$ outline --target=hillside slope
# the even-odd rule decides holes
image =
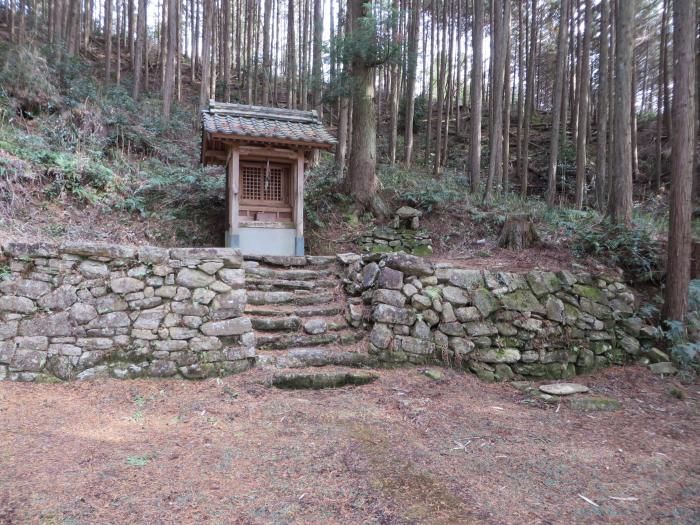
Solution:
[[[0,189],[0,239],[49,240],[75,239],[142,244],[196,245],[220,243],[224,209],[223,178],[221,170],[203,170],[198,166],[200,140],[197,128],[197,114],[191,93],[184,89],[182,104],[177,104],[170,122],[161,122],[161,103],[157,92],[148,94],[137,102],[130,97],[128,84],[104,86],[95,73],[97,69],[90,61],[77,57],[58,56],[50,47],[35,49],[13,46],[0,40],[0,63],[4,64],[0,77],[0,173],[3,183]]]

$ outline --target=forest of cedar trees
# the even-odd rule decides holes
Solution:
[[[463,176],[465,195],[485,206],[506,194],[540,197],[550,208],[594,209],[618,228],[631,229],[638,195],[663,195],[668,208],[665,280],[663,314],[668,319],[682,320],[688,307],[694,203],[700,184],[696,165],[700,83],[698,2],[691,0],[357,0],[1,0],[0,24],[10,45],[51,46],[59,56],[84,56],[101,63],[102,83],[126,86],[134,102],[148,93],[159,93],[163,120],[170,120],[174,106],[185,107],[186,92],[200,101],[191,108],[193,114],[212,100],[317,111],[337,138],[333,164],[342,189],[360,210],[383,213],[376,199],[378,163],[423,169],[424,177],[439,180],[454,151],[460,150],[455,169]],[[545,170],[532,168],[532,157],[535,152],[546,156]]]

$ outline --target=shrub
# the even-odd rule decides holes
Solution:
[[[606,219],[600,221],[595,214],[583,215],[577,218],[584,219],[569,223],[563,222],[573,239],[573,250],[578,255],[591,255],[605,259],[622,268],[631,279],[637,282],[657,281],[660,273],[658,256],[659,248],[652,231],[643,225],[636,223],[629,229],[623,226],[613,224]]]
[[[27,114],[37,113],[41,111],[53,111],[60,101],[59,93],[53,82],[53,76],[45,58],[34,48],[26,46],[15,46],[9,50],[5,63],[0,74],[0,83],[5,89],[8,95],[14,98],[18,101],[21,110]]]

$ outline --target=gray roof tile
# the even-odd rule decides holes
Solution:
[[[334,145],[337,141],[325,128],[315,111],[302,111],[237,104],[229,104],[211,101],[209,108],[202,111],[202,122],[204,130],[208,132],[236,135],[255,138],[288,140],[323,145]]]

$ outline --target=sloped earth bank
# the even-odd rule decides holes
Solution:
[[[560,406],[534,403],[508,384],[486,384],[471,375],[442,370],[442,380],[430,379],[415,369],[379,371],[381,377],[371,385],[319,391],[291,391],[268,388],[266,371],[197,382],[174,380],[112,380],[59,384],[0,383],[0,523],[298,524],[639,523],[698,523],[700,519],[700,386],[684,387],[684,401],[670,395],[671,382],[652,376],[641,367],[617,367],[577,379],[591,388],[592,393],[614,397],[623,404],[616,412],[577,412],[563,399]]]

